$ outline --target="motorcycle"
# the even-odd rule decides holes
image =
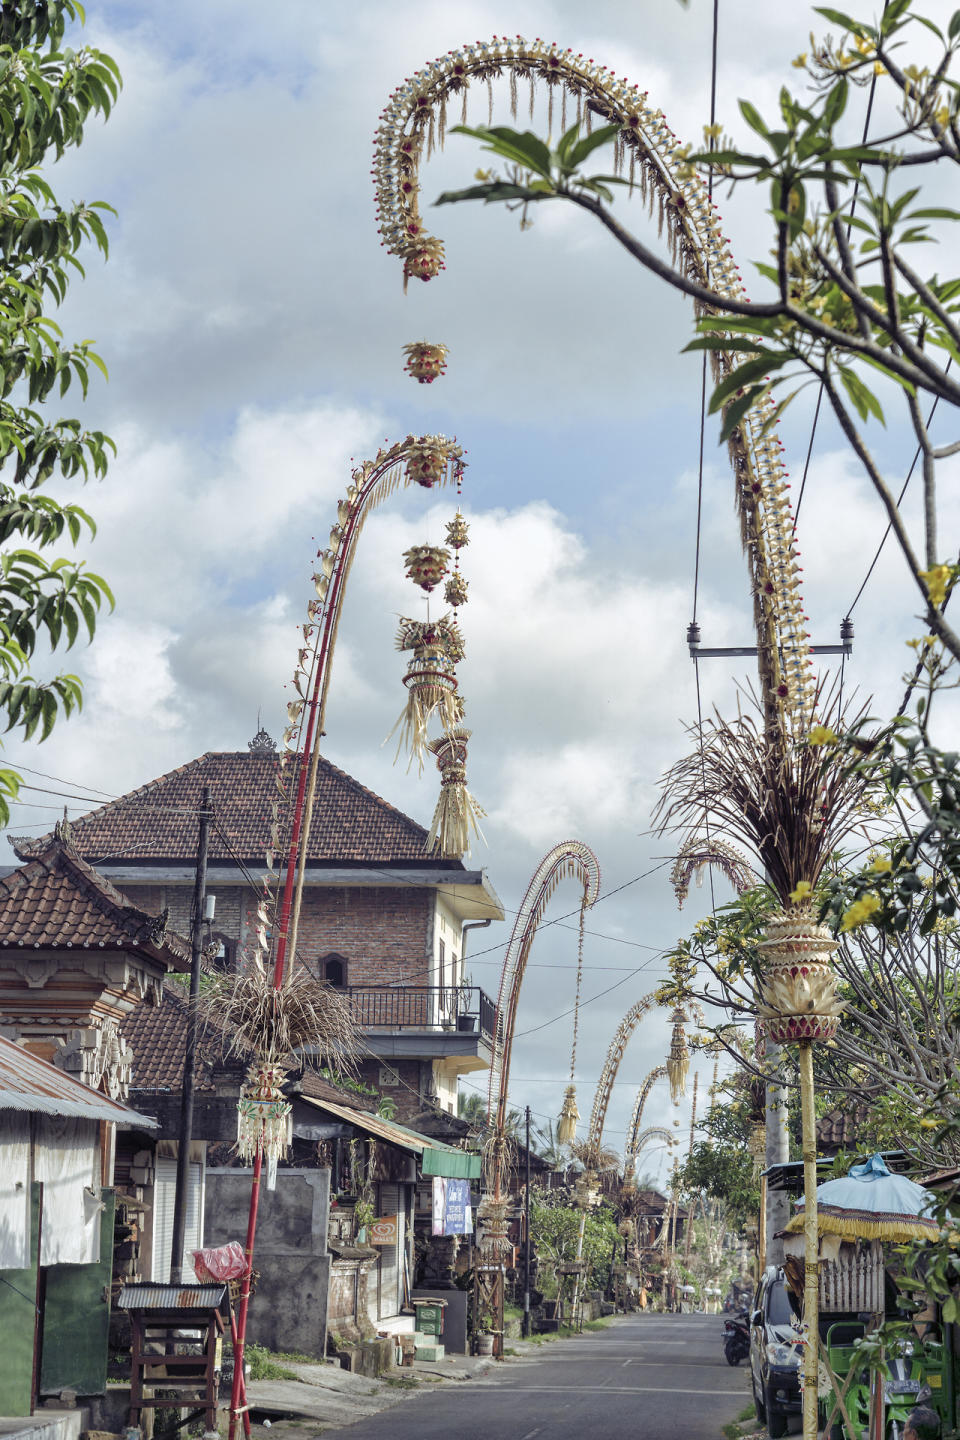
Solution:
[[[723,1331],[724,1354],[728,1364],[735,1367],[750,1354],[750,1333],[747,1312],[743,1311],[724,1320]]]
[[[932,1403],[932,1391],[926,1380],[923,1347],[907,1340],[896,1346],[886,1359],[886,1371],[882,1380],[884,1408],[884,1440],[901,1440],[911,1411],[917,1406]],[[863,1434],[868,1433],[872,1401],[870,1376],[866,1372],[853,1381],[847,1397],[847,1407],[853,1427]],[[845,1437],[845,1427],[835,1421],[832,1429],[835,1440]],[[828,1349],[832,1364],[841,1359],[832,1349],[828,1332]]]

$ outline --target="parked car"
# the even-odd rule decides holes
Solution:
[[[750,1358],[752,1390],[758,1418],[766,1424],[771,1440],[778,1440],[786,1434],[789,1415],[802,1413],[801,1376],[802,1348],[798,1343],[799,1318],[794,1308],[782,1268],[771,1266],[766,1269],[757,1287],[750,1319]]]

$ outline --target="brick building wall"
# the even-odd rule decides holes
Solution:
[[[169,909],[169,928],[186,939],[190,938],[192,922],[193,883],[181,885],[151,886],[126,884],[118,887],[131,901],[145,911],[156,914]],[[241,947],[246,937],[245,926],[251,892],[243,886],[210,886],[207,893],[216,897],[216,906],[213,930],[228,937]]]
[[[384,1060],[375,1057],[358,1061],[358,1078],[365,1084],[373,1087],[382,1095],[389,1097],[396,1105],[396,1118],[402,1122],[418,1113],[428,1101],[432,1078],[431,1062],[414,1059],[396,1059]]]
[[[353,986],[433,985],[434,926],[434,891],[407,886],[387,887],[310,887],[305,891],[298,936],[298,951],[313,971],[328,953],[342,956],[347,962],[346,984]],[[209,891],[217,900],[213,929],[236,943],[238,964],[247,957],[248,938],[255,934],[258,893],[249,888],[213,886]],[[155,914],[168,908],[170,929],[189,939],[193,885],[142,886],[123,885],[123,893],[141,908]]]
[[[298,952],[311,969],[328,954],[342,956],[347,962],[346,985],[357,986],[427,985],[431,983],[434,896],[431,891],[402,887],[327,887],[305,893],[297,941]]]

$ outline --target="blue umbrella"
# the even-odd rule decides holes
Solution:
[[[820,1234],[834,1234],[846,1239],[862,1238],[898,1241],[936,1236],[939,1226],[932,1214],[935,1199],[933,1195],[908,1177],[891,1172],[880,1154],[875,1154],[866,1162],[852,1167],[846,1176],[824,1182],[817,1188],[818,1230]],[[789,1233],[797,1233],[803,1230],[803,1206],[786,1227]]]

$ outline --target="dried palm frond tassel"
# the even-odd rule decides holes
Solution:
[[[460,858],[469,852],[471,833],[483,838],[477,820],[486,813],[466,787],[467,744],[472,731],[457,726],[426,746],[434,755],[441,775],[441,789],[425,848],[429,853],[438,848],[443,858]]]
[[[561,1112],[557,1123],[556,1136],[558,1143],[564,1145],[569,1145],[575,1140],[578,1121],[580,1117],[575,1095],[575,1086],[571,1083],[566,1090]]]
[[[339,990],[299,973],[275,989],[261,966],[237,978],[225,975],[211,977],[197,1009],[210,1040],[219,1040],[223,1054],[278,1067],[305,1047],[311,1047],[319,1061],[339,1072],[354,1070],[358,1043],[358,1029],[350,1003]]]
[[[677,1007],[671,1017],[673,1027],[670,1048],[666,1063],[672,1101],[675,1105],[686,1092],[686,1082],[690,1063],[684,1028],[688,1018],[682,1008]]]

